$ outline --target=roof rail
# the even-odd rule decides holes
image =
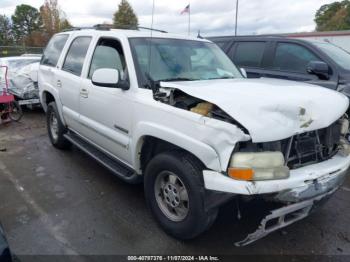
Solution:
[[[108,31],[113,28],[113,25],[109,24],[97,24],[91,27],[75,27],[69,28],[62,30],[62,32],[73,31],[85,30],[92,29],[99,30]],[[117,29],[132,30],[136,30],[143,29],[148,30],[155,31],[163,33],[169,33],[166,31],[153,28],[139,26],[135,27],[130,27],[124,26],[126,27],[119,28]]]
[[[104,24],[97,24],[91,27],[75,27],[69,28],[62,30],[62,32],[73,31],[85,30],[92,29],[99,30],[103,30],[107,31],[111,29],[111,26],[107,24],[106,25]]]

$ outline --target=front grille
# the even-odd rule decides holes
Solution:
[[[262,143],[252,143],[250,142],[240,143],[238,148],[236,150],[243,152],[279,151],[283,153],[286,161],[286,165],[291,169],[293,169],[307,165],[324,161],[331,158],[338,152],[341,135],[341,121],[337,121],[330,126],[326,128],[308,132],[290,137],[290,138],[278,141]]]
[[[303,166],[307,164],[317,163],[328,159],[334,156],[338,152],[341,135],[341,124],[337,122],[326,128],[305,133],[298,135],[292,137],[286,141],[283,141],[284,147],[282,149],[285,154],[286,164],[291,168],[297,168]]]

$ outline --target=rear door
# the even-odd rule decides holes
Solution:
[[[265,60],[265,52],[267,49],[268,42],[264,41],[239,41],[232,45],[231,49],[227,53],[231,59],[235,64],[237,66],[246,70],[248,78],[258,78],[263,76],[265,72],[264,66]]]
[[[92,37],[90,36],[78,36],[73,38],[69,46],[69,48],[66,54],[60,70],[57,72],[55,80],[57,87],[59,91],[59,95],[62,105],[64,117],[67,124],[71,129],[75,130],[79,130],[79,97],[81,81],[81,75],[85,59]]]
[[[317,76],[313,74],[309,74],[306,70],[308,63],[312,61],[320,61],[328,63],[321,58],[317,53],[312,50],[306,45],[299,43],[276,41],[274,44],[274,51],[270,61],[271,61],[264,76],[274,78],[297,81],[301,81],[323,86],[334,89],[337,84],[336,75],[335,77],[336,71],[334,70],[330,70],[330,79],[321,79]]]
[[[60,34],[52,37],[45,49],[42,57],[40,63],[40,69],[38,73],[39,82],[42,87],[47,90],[57,90],[57,84],[55,81],[55,77],[58,71],[57,65],[63,49],[69,37],[69,34]]]

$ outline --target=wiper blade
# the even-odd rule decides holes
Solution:
[[[148,83],[144,85],[145,87],[154,91],[156,91],[159,87],[159,81],[157,81],[153,80],[153,79],[148,72],[145,72],[145,76],[148,81]]]
[[[234,79],[234,77],[228,76],[223,76],[225,77],[212,78],[208,78],[208,80],[222,79]]]
[[[164,82],[179,81],[194,81],[197,79],[187,78],[182,78],[178,77],[180,78],[172,78],[159,80],[160,82]]]

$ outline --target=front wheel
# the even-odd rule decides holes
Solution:
[[[154,157],[147,166],[145,173],[145,184],[144,182],[146,200],[155,218],[162,228],[169,234],[180,239],[190,239],[196,237],[210,227],[217,215],[217,209],[206,211],[204,205],[204,188],[202,178],[202,172],[203,168],[201,163],[191,155],[185,152],[175,151],[162,153]]]

